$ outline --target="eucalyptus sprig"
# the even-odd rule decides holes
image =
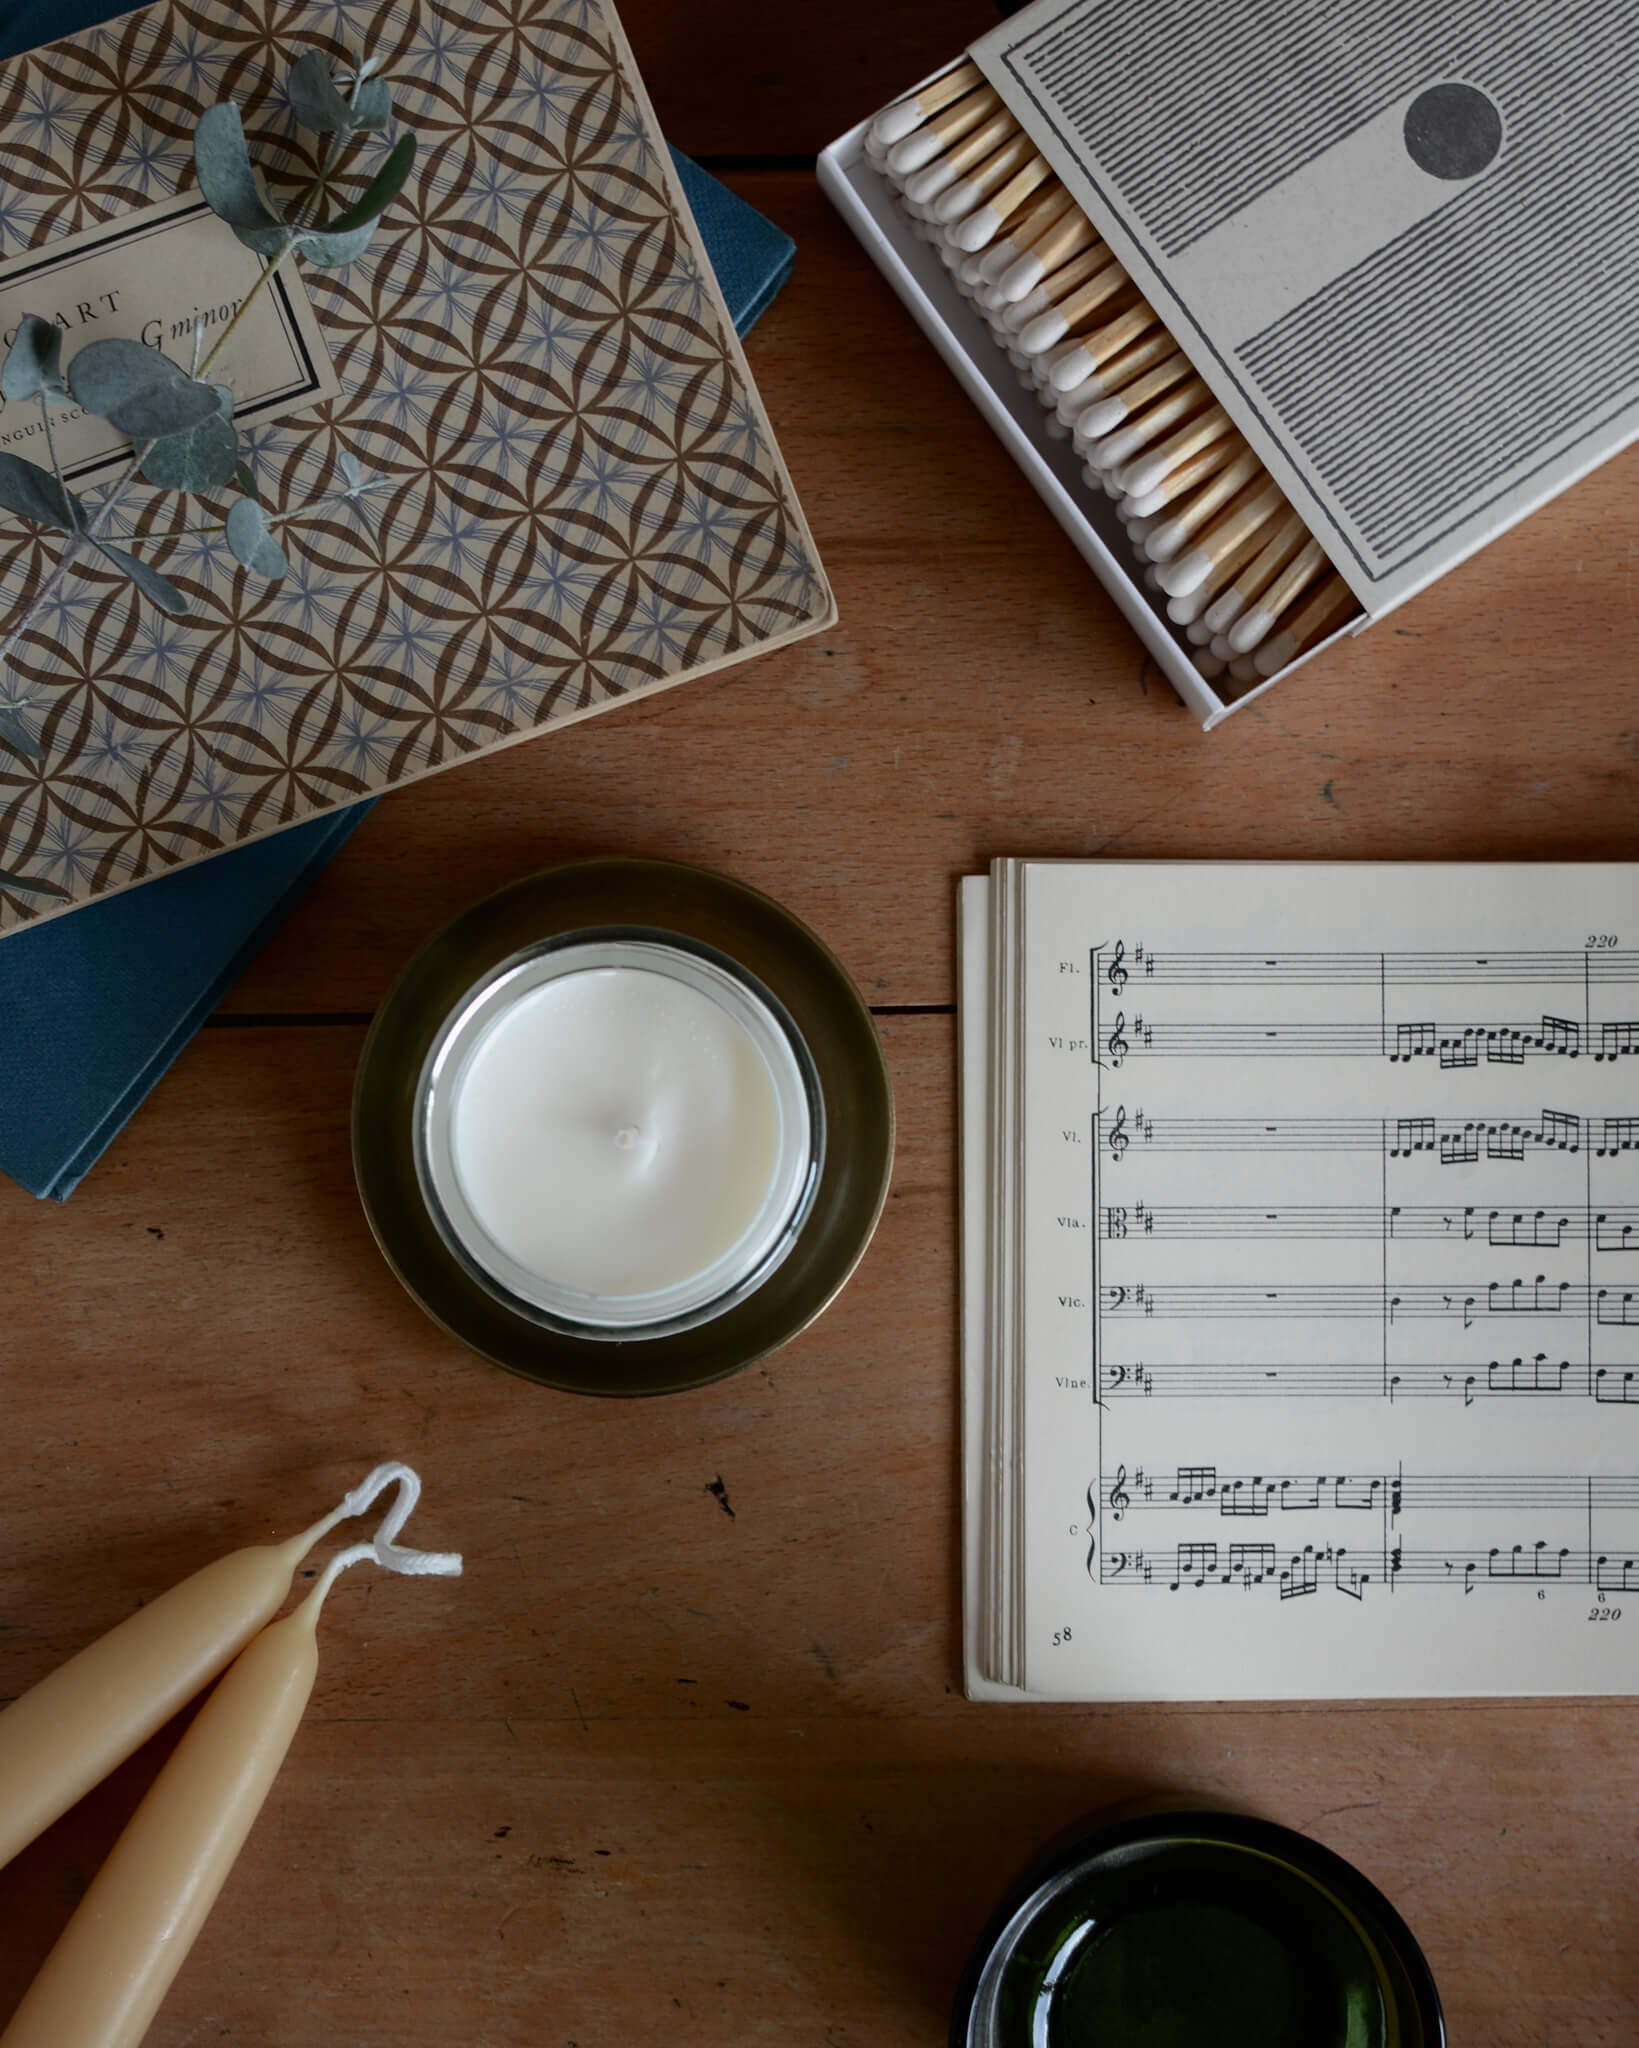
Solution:
[[[298,125],[321,139],[316,170],[305,188],[287,197],[273,192],[252,162],[237,106],[227,101],[207,109],[195,127],[194,160],[200,193],[265,267],[208,352],[203,351],[203,322],[196,321],[191,365],[185,368],[156,346],[123,337],[90,342],[64,364],[61,328],[33,314],[24,315],[0,369],[0,394],[7,402],[39,403],[50,468],[0,452],[0,509],[66,537],[54,567],[0,636],[0,744],[37,761],[44,755],[24,716],[33,701],[11,688],[7,663],[13,649],[73,568],[91,554],[122,572],[153,605],[175,616],[190,609],[181,591],[149,561],[107,537],[111,516],[139,480],[158,490],[200,495],[232,491],[235,500],[213,522],[154,537],[160,541],[218,534],[249,573],[275,581],[289,566],[273,530],[321,507],[346,502],[358,510],[380,481],[366,476],[350,453],[339,456],[344,487],[284,512],[268,513],[239,447],[232,388],[209,375],[251,307],[283,266],[296,258],[333,270],[361,256],[412,170],[417,144],[408,132],[393,141],[357,200],[324,218],[322,209],[348,152],[364,138],[381,136],[394,124],[390,90],[374,59],[364,59],[335,77],[324,53],[309,50],[290,67],[285,92]],[[52,406],[75,406],[111,424],[130,444],[125,468],[92,506],[68,490],[57,449]],[[0,886],[58,890],[0,873]]]

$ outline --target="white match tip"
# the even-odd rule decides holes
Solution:
[[[1160,591],[1159,573],[1153,564],[1143,570],[1143,580],[1145,587],[1155,591]]]
[[[1231,659],[1234,652],[1229,643],[1227,636],[1220,632],[1214,633],[1208,644],[1212,652],[1221,659],[1227,661]]]
[[[935,220],[948,227],[966,218],[981,204],[982,196],[971,180],[959,180],[942,191],[932,209]]]
[[[1074,426],[1085,409],[1104,395],[1102,384],[1096,375],[1084,379],[1070,390],[1059,393],[1056,403],[1057,415],[1068,425]]]
[[[1033,320],[1051,310],[1052,303],[1044,291],[1039,290],[1013,303],[998,302],[998,317],[1010,332],[1019,333]]]
[[[920,132],[913,131],[890,147],[885,162],[888,169],[895,174],[906,177],[920,170],[943,152],[944,146],[936,130],[929,128]]]
[[[947,236],[938,246],[939,259],[953,274],[954,281],[961,285],[961,278],[957,275],[962,258],[962,253]],[[966,287],[970,294],[972,287]]]
[[[1210,572],[1212,565],[1211,555],[1196,547],[1163,566],[1160,571],[1162,586],[1172,595],[1182,595],[1197,588]]]
[[[1295,639],[1290,632],[1282,632],[1268,639],[1251,658],[1256,674],[1266,678],[1278,673],[1293,657],[1297,651]]]
[[[1263,641],[1274,625],[1274,617],[1259,604],[1250,607],[1227,635],[1229,645],[1233,652],[1239,654],[1248,654]]]
[[[1051,373],[1051,381],[1055,390],[1062,391],[1070,389],[1096,370],[1096,361],[1084,347],[1070,349],[1053,367]]]
[[[1044,432],[1050,441],[1063,441],[1068,439],[1070,430],[1057,420],[1055,416],[1049,414],[1043,421]]]
[[[864,135],[862,144],[865,156],[875,169],[882,170],[885,166],[887,147],[876,136],[873,129],[867,129]]]
[[[875,116],[867,132],[868,140],[873,138],[883,150],[887,151],[922,125],[924,117],[917,100],[913,98],[886,108]]]
[[[1247,656],[1236,656],[1228,664],[1228,671],[1233,679],[1240,682],[1249,682],[1257,679],[1259,674],[1254,658]]]
[[[959,174],[948,159],[939,159],[906,179],[905,192],[915,202],[931,210],[935,201],[957,182]]]
[[[1091,438],[1112,433],[1127,416],[1127,406],[1118,395],[1087,407],[1076,422],[1079,431]]]
[[[1121,499],[1122,493],[1119,486],[1108,472],[1098,472],[1100,484],[1106,497],[1117,502]]]
[[[1123,476],[1124,488],[1133,496],[1144,497],[1162,484],[1173,465],[1174,458],[1166,454],[1138,458],[1128,467]]]
[[[1143,445],[1145,437],[1142,421],[1123,429],[1110,432],[1105,441],[1107,464],[1111,469],[1120,469]],[[1142,494],[1124,478],[1124,486],[1135,495]]]
[[[1239,591],[1232,587],[1218,594],[1209,606],[1204,616],[1212,631],[1226,634],[1240,614],[1246,601]]]
[[[1068,331],[1068,324],[1059,312],[1049,311],[1031,319],[1019,330],[1019,346],[1026,355],[1037,356],[1044,354],[1061,340]]]
[[[1186,636],[1192,643],[1205,649],[1212,636],[1211,630],[1202,618],[1190,621],[1186,628]]]
[[[997,288],[1003,300],[1010,303],[1026,296],[1040,285],[1047,274],[1044,264],[1038,256],[1027,252],[1002,271],[997,281]]]
[[[1197,619],[1205,602],[1205,597],[1201,590],[1168,599],[1167,608],[1168,616],[1178,624],[1187,626]]]
[[[1081,473],[1083,481],[1092,488],[1102,488],[1102,480],[1098,472],[1089,464],[1084,464]]]
[[[953,229],[952,238],[957,247],[971,256],[985,247],[994,237],[1001,227],[1003,217],[990,205],[981,205]]]
[[[1198,651],[1192,657],[1193,664],[1205,680],[1214,680],[1222,676],[1225,671],[1226,665],[1222,660],[1205,651]]]
[[[1150,531],[1145,543],[1146,552],[1151,560],[1164,563],[1172,559],[1188,538],[1188,531],[1179,519],[1159,520]]]
[[[988,287],[995,286],[1003,274],[1017,259],[1019,252],[1010,238],[1004,238],[988,248],[978,260],[981,281]]]
[[[1118,509],[1118,514],[1135,543],[1142,542],[1154,524],[1153,519],[1135,515],[1123,504]]]

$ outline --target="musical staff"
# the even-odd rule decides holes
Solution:
[[[1485,1588],[1541,1589],[1550,1586],[1590,1588],[1597,1594],[1639,1592],[1639,1549],[1631,1556],[1596,1551],[1581,1545],[1552,1545],[1542,1538],[1535,1543],[1467,1550],[1455,1547],[1393,1548],[1385,1555],[1341,1545],[1306,1545],[1289,1553],[1267,1544],[1185,1543],[1168,1547],[1107,1551],[1101,1563],[1100,1584],[1116,1586],[1161,1586],[1172,1592],[1211,1587],[1267,1588],[1288,1600],[1329,1587],[1357,1599],[1373,1584],[1391,1592],[1403,1587],[1441,1587],[1467,1594]]]
[[[1457,1317],[1466,1329],[1486,1317],[1592,1317],[1599,1326],[1639,1328],[1639,1288],[1593,1286],[1540,1274],[1468,1285],[1449,1283],[1296,1283],[1275,1287],[1236,1283],[1118,1284],[1102,1289],[1102,1309],[1107,1318],[1184,1319],[1383,1319],[1391,1324],[1424,1317]]]
[[[1391,1159],[1436,1156],[1445,1164],[1518,1161],[1541,1153],[1590,1151],[1602,1159],[1639,1151],[1639,1113],[1586,1116],[1545,1109],[1533,1119],[1509,1115],[1370,1118],[1297,1117],[1264,1119],[1241,1117],[1151,1116],[1122,1104],[1110,1110],[1105,1120],[1104,1145],[1118,1160],[1134,1149],[1143,1154],[1252,1152],[1387,1153]]]
[[[1639,1362],[1588,1365],[1586,1361],[1542,1353],[1474,1362],[1443,1360],[1394,1361],[1386,1371],[1381,1359],[1284,1361],[1264,1360],[1100,1361],[1096,1391],[1100,1401],[1157,1400],[1221,1400],[1313,1398],[1359,1400],[1454,1400],[1467,1407],[1491,1397],[1555,1397],[1589,1400],[1602,1407],[1639,1407]]]
[[[1215,1465],[1187,1466],[1152,1472],[1141,1467],[1129,1477],[1124,1466],[1102,1481],[1101,1500],[1117,1521],[1146,1509],[1188,1509],[1234,1517],[1317,1511],[1325,1507],[1341,1512],[1378,1511],[1386,1506],[1392,1523],[1403,1513],[1435,1511],[1552,1510],[1574,1513],[1639,1510],[1639,1474],[1422,1473],[1403,1470],[1372,1474],[1256,1474],[1219,1470]]]
[[[1139,942],[1129,954],[1124,941],[1117,941],[1124,988],[1130,975],[1144,985],[1183,987],[1248,986],[1269,989],[1305,987],[1552,986],[1568,989],[1623,987],[1639,983],[1639,952],[1573,950],[1500,952],[1479,956],[1450,952],[1290,952],[1269,956],[1244,952],[1156,951]]]
[[[1470,1205],[1405,1204],[1315,1205],[1272,1209],[1235,1204],[1156,1207],[1142,1203],[1106,1205],[1100,1227],[1109,1239],[1138,1236],[1169,1240],[1243,1241],[1261,1239],[1297,1241],[1375,1241],[1385,1232],[1395,1240],[1482,1243],[1494,1248],[1558,1249],[1586,1243],[1591,1226],[1596,1253],[1639,1251],[1639,1206],[1593,1208],[1578,1203],[1529,1208]]]
[[[1133,1056],[1172,1057],[1384,1058],[1393,1063],[1431,1061],[1444,1071],[1519,1064],[1541,1057],[1575,1060],[1587,1054],[1596,1062],[1610,1062],[1639,1053],[1639,1020],[1614,1020],[1587,1026],[1582,1020],[1549,1014],[1523,1021],[1411,1020],[1388,1023],[1343,1020],[1264,1023],[1247,1021],[1157,1020],[1146,1013],[1118,1013],[1102,1043],[1104,1056],[1117,1068]]]

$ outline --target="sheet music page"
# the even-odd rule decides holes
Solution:
[[[1024,868],[1025,1683],[1032,1692],[1082,1699],[1633,1692],[1639,1679],[1639,870],[1616,867],[1063,864]]]

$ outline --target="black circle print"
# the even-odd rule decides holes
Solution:
[[[1404,126],[1405,145],[1414,162],[1424,171],[1443,180],[1463,180],[1477,175],[1494,161],[1502,146],[1503,126],[1500,110],[1485,93],[1467,84],[1446,81],[1421,93],[1407,110]]]

